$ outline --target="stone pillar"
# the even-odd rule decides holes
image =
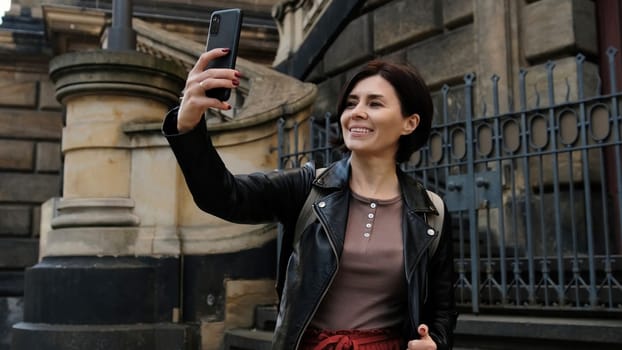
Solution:
[[[475,40],[477,59],[477,97],[474,105],[477,110],[482,108],[483,101],[491,112],[493,97],[493,83],[491,79],[494,73],[499,77],[499,106],[501,112],[506,112],[508,108],[508,95],[516,100],[518,89],[512,85],[517,81],[518,69],[524,62],[520,62],[519,49],[518,14],[520,10],[518,1],[499,1],[473,0],[474,11]],[[475,115],[480,115],[479,110]]]
[[[59,56],[50,63],[50,75],[56,86],[56,96],[66,108],[66,119],[62,140],[64,158],[63,195],[56,205],[57,214],[51,221],[51,230],[42,235],[40,263],[27,270],[25,280],[24,322],[14,325],[12,349],[196,349],[196,332],[192,326],[178,324],[180,303],[180,241],[174,230],[176,183],[166,176],[176,173],[175,166],[158,168],[157,164],[163,155],[153,152],[147,158],[144,153],[134,151],[141,146],[130,136],[133,125],[143,123],[159,124],[169,107],[177,102],[179,92],[183,87],[185,72],[173,63],[135,52],[92,51]],[[141,181],[152,186],[151,202],[141,206],[136,204],[136,193],[144,190]]]

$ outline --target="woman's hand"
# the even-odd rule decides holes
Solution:
[[[226,102],[214,98],[206,97],[205,91],[215,88],[236,88],[239,84],[240,72],[232,69],[219,69],[215,68],[206,70],[208,63],[214,59],[229,54],[230,50],[221,48],[211,50],[202,54],[197,61],[189,73],[187,78],[183,96],[178,113],[177,128],[180,133],[186,132],[194,128],[201,119],[204,112],[209,108],[215,108],[223,110],[231,109],[231,105]]]
[[[436,350],[437,348],[436,344],[433,340],[428,333],[428,326],[422,323],[418,328],[418,332],[420,336],[420,339],[414,340],[409,341],[407,345],[408,345],[407,350]]]

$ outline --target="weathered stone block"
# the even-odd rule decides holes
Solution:
[[[64,197],[70,198],[83,197],[129,197],[131,165],[131,152],[123,149],[114,149],[94,148],[73,151],[65,153],[65,169],[69,169],[64,174]],[[92,175],[97,173],[97,177]]]
[[[459,0],[442,0],[443,14],[443,22],[445,26],[451,28],[456,27],[462,24],[472,22],[473,16],[473,1]]]
[[[431,95],[434,103],[433,125],[458,121],[464,121],[466,113],[465,108],[465,96],[464,85],[452,85],[447,93],[446,104],[447,111],[444,110],[444,98],[442,90],[433,91]],[[454,145],[454,147],[460,147],[464,145]],[[445,120],[445,113],[447,116],[447,120]]]
[[[374,51],[384,51],[397,46],[411,43],[439,32],[442,30],[442,11],[440,1],[416,0],[403,0],[392,2],[375,10],[373,15],[374,31]]]
[[[39,251],[40,257],[47,256],[46,251],[48,239],[48,234],[52,229],[51,223],[54,218],[58,215],[58,210],[57,208],[60,201],[60,197],[52,197],[46,201],[39,207],[37,225],[36,232],[38,232],[40,236],[39,243],[40,241],[40,246]]]
[[[0,300],[0,349],[11,349],[11,334],[13,325],[23,320],[23,297],[2,297]]]
[[[48,112],[32,111],[8,109],[0,110],[0,137],[23,138],[27,138],[60,139],[62,130],[62,114],[59,112]]]
[[[372,41],[371,24],[370,16],[366,14],[354,20],[341,32],[336,40],[327,51],[324,57],[324,71],[329,74],[363,61],[372,57],[373,53]]]
[[[7,202],[42,202],[54,196],[58,196],[60,191],[60,182],[59,175],[44,174],[0,173],[0,201]]]
[[[274,288],[274,280],[229,280],[225,281],[226,295],[226,301],[225,328],[248,328],[253,326],[254,320],[255,305],[272,304],[277,304],[277,297]]]
[[[33,143],[29,141],[7,140],[0,140],[0,168],[6,169],[23,170],[28,170],[32,169],[33,163]]]
[[[225,326],[224,322],[202,322],[200,331],[201,333],[202,346],[201,347],[202,350],[218,350],[222,349],[222,343],[224,336]]]
[[[39,235],[40,231],[41,211],[41,207],[37,206],[35,206],[32,210],[31,232],[34,237],[40,236]]]
[[[31,215],[31,208],[27,206],[0,205],[0,235],[27,235],[30,233]]]
[[[49,142],[41,142],[37,144],[36,163],[36,167],[37,171],[50,172],[56,172],[60,171],[61,167],[61,148],[59,143]]]
[[[308,75],[305,80],[307,82],[312,82],[317,84],[323,80],[325,75],[324,72],[324,65],[322,60],[320,60],[314,67]]]
[[[344,83],[341,76],[337,76],[329,79],[325,81],[318,85],[318,97],[314,106],[313,115],[317,118],[322,118],[326,112],[336,113],[336,106],[342,87]]]
[[[166,185],[176,183],[178,175],[173,154],[166,148],[159,148],[145,148],[133,150],[131,159],[132,169],[130,183],[131,190],[130,195],[135,202],[134,212],[140,219],[142,226],[175,227],[177,214],[175,204],[178,192],[177,187]],[[166,164],[171,166],[162,166]],[[154,191],[155,187],[159,189]]]
[[[414,46],[408,50],[407,55],[408,62],[416,67],[422,75],[427,83],[431,88],[435,88],[444,83],[458,81],[462,81],[464,74],[475,71],[476,61],[473,27],[471,24],[442,35],[434,40],[430,40]]]
[[[54,84],[48,80],[44,80],[40,82],[40,94],[39,107],[42,109],[55,110],[59,110],[62,106],[56,98],[56,93]]]
[[[41,239],[41,247],[42,257],[51,256],[73,256],[77,255],[90,256],[120,256],[151,255],[153,252],[148,245],[154,242],[154,235],[153,230],[146,229],[142,230],[135,227],[103,227],[79,227],[55,229],[47,232]]]
[[[36,82],[32,81],[28,82],[4,81],[0,81],[0,89],[2,90],[2,94],[0,94],[0,105],[7,106],[32,107],[36,107],[36,95],[37,91]]]
[[[587,197],[582,189],[575,188],[573,192],[572,202],[568,189],[560,191],[558,206],[560,221],[556,223],[556,199],[553,193],[544,193],[532,196],[533,200],[533,218],[538,221],[534,223],[534,247],[535,255],[556,255],[558,248],[565,256],[571,256],[576,253],[584,256],[588,251],[587,233],[589,229],[595,232],[596,254],[603,254],[602,247],[603,238],[602,234],[597,234],[603,232],[602,203],[599,192],[591,192],[591,202],[587,203]],[[586,214],[586,208],[589,204],[593,218],[591,218],[592,227],[588,227],[588,218]],[[556,237],[558,224],[561,232],[560,239]]]
[[[4,270],[0,271],[0,295],[23,295],[24,291],[24,271],[20,269],[21,270]],[[4,314],[0,309],[0,315]]]
[[[407,63],[407,53],[406,55],[407,50],[405,49],[399,49],[401,50],[394,51],[388,54],[383,56],[382,59],[385,60],[392,62],[403,64]]]
[[[595,5],[593,1],[583,0],[542,0],[525,6],[521,17],[522,21],[521,26],[523,32],[521,37],[525,55],[528,60],[536,60],[556,53],[563,52],[572,54],[578,52],[597,54],[598,47]]]
[[[569,101],[578,100],[577,74],[578,75],[576,57],[567,57],[554,62],[553,75],[554,104],[565,102],[567,97]],[[527,109],[532,108],[549,106],[550,102],[548,98],[548,80],[546,63],[541,65],[533,66],[526,69],[527,73],[525,77],[527,104]],[[583,93],[584,97],[591,97],[595,96],[599,83],[599,72],[597,64],[585,61],[583,65]]]
[[[38,257],[38,241],[35,239],[2,239],[0,242],[0,268],[24,268],[36,264]]]

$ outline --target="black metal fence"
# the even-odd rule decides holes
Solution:
[[[622,93],[617,87],[614,72],[619,60],[616,49],[609,49],[610,94],[603,94],[597,73],[587,72],[588,65],[583,55],[576,56],[572,65],[573,76],[555,77],[555,63],[548,62],[540,73],[521,69],[518,84],[518,104],[509,96],[502,114],[498,76],[492,76],[490,103],[474,104],[475,75],[468,73],[464,78],[464,85],[452,88],[444,86],[437,97],[435,121],[428,145],[413,155],[403,169],[443,197],[452,216],[455,258],[457,303],[477,313],[500,308],[505,310],[572,311],[619,315],[622,311],[622,170],[620,105]],[[329,141],[337,132],[337,124],[329,114],[321,118],[311,118],[303,123],[289,125],[280,120],[278,154],[281,168],[296,167],[311,159],[322,166],[339,156],[331,149]],[[542,77],[528,84],[528,73]]]

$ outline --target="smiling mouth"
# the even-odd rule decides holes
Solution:
[[[350,133],[357,134],[367,134],[372,132],[372,130],[371,129],[355,127],[349,129]]]

